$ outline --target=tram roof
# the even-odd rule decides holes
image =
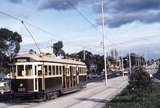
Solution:
[[[83,63],[83,62],[70,59],[64,59],[58,58],[54,55],[48,54],[43,54],[45,53],[41,54],[29,53],[26,53],[18,55],[14,58],[17,59],[21,59],[19,58],[25,59],[23,58],[28,58],[32,61],[41,62],[52,62],[61,63],[76,64],[81,65],[85,65],[85,63]]]

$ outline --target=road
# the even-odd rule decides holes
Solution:
[[[59,97],[56,99],[44,102],[37,103],[32,102],[14,103],[0,103],[0,108],[54,108],[83,108],[102,108],[105,104],[105,103],[109,101],[115,96],[120,93],[121,90],[127,86],[128,82],[128,78],[125,76],[123,77],[119,77],[111,79],[108,80],[108,84],[109,85],[105,86],[104,82],[96,82],[87,84],[87,87],[78,92],[72,93]]]
[[[149,73],[149,74],[153,76],[153,81],[156,82],[160,82],[160,74],[159,65],[158,65],[155,63],[153,63],[153,64],[147,67],[146,68]]]
[[[157,62],[153,63],[152,65],[146,67],[147,71],[151,74],[153,75],[154,74],[158,71],[158,65],[155,63]]]

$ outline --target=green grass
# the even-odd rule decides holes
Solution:
[[[132,100],[131,96],[127,95],[126,90],[126,89],[122,91],[122,93],[118,96],[117,96],[110,102],[105,105],[107,106],[103,108],[160,108],[160,83],[153,83],[152,86],[152,92],[143,97],[141,97],[134,101]]]

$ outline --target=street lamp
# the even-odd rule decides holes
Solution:
[[[104,0],[101,1],[101,5],[102,19],[102,32],[103,42],[103,46],[104,60],[104,64],[105,78],[105,84],[107,87],[107,70],[106,61],[106,57],[105,44],[105,37],[104,24]]]

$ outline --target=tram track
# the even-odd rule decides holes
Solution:
[[[110,97],[111,100],[113,96],[114,97],[113,95],[114,91],[116,91],[120,89],[123,89],[123,87],[126,83],[127,82],[123,82],[120,87],[117,88],[117,86],[113,87],[106,87],[108,88],[104,87],[104,89],[102,89],[96,92],[97,93],[92,93],[92,94],[84,97],[84,99],[88,100],[86,99],[92,99],[92,97],[95,97],[100,94],[104,94],[106,92],[105,89],[114,89],[113,92],[113,93],[109,94],[108,97]],[[78,100],[80,101],[76,102],[73,104],[69,106],[65,107],[66,108],[74,108],[74,107],[82,102],[86,101],[84,100],[85,101],[81,100]],[[98,105],[96,105],[91,108],[94,108]],[[83,97],[79,98],[82,99],[83,99]],[[99,88],[100,88],[100,87],[99,86]],[[94,94],[94,95],[93,96],[93,94]],[[105,102],[105,99],[104,100]]]
[[[55,106],[53,107],[64,108],[80,108],[76,106],[80,106],[85,104],[84,103],[93,101],[92,100],[92,99],[101,98],[100,96],[104,97],[107,97],[102,94],[106,94],[107,96],[108,97],[110,97],[114,94],[112,94],[120,89],[123,89],[121,88],[124,84],[122,83],[125,82],[126,78],[123,79],[119,78],[113,78],[115,79],[111,79],[107,82],[109,83],[108,87],[104,86],[104,82],[99,82],[89,83],[86,88],[83,89],[77,92],[72,93],[61,96],[54,100],[50,100],[43,102],[35,101],[34,99],[32,100],[11,100],[3,102],[0,103],[0,108],[42,108],[46,107],[49,108]],[[111,94],[108,92],[105,90],[112,91],[112,93]],[[96,108],[97,104],[95,102],[93,106],[95,106]]]

